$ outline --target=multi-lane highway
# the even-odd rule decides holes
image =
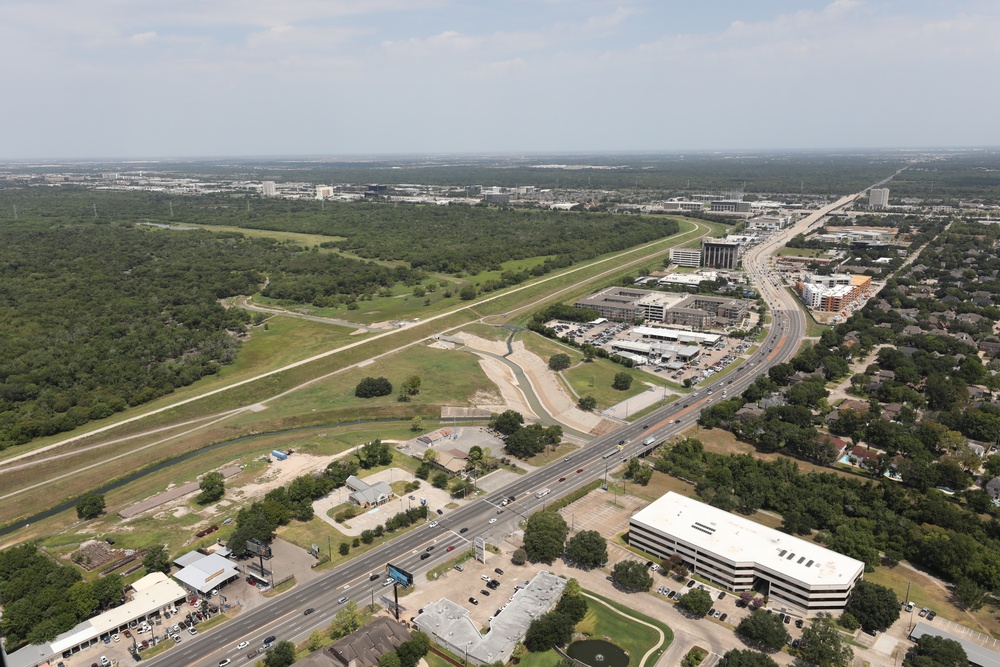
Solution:
[[[382,587],[385,563],[391,562],[413,572],[423,572],[452,555],[447,547],[466,548],[475,535],[485,535],[492,543],[534,510],[606,474],[608,468],[647,448],[641,443],[652,436],[657,443],[682,432],[696,420],[701,409],[720,399],[740,393],[759,375],[773,365],[792,358],[804,336],[805,316],[768,264],[772,253],[792,236],[808,228],[825,215],[853,200],[857,195],[849,195],[819,210],[749,250],[743,257],[744,267],[767,302],[773,320],[769,332],[755,352],[734,372],[653,413],[646,418],[586,444],[571,456],[521,477],[507,487],[436,518],[298,588],[219,627],[190,638],[150,662],[156,665],[213,665],[228,657],[235,667],[246,662],[247,649],[235,648],[244,640],[256,649],[267,636],[299,641],[316,628],[327,626],[341,606],[338,600],[345,596],[362,604],[382,594],[392,595],[392,587]],[[502,500],[513,495],[516,500],[499,512]],[[419,559],[429,545],[434,547],[429,558]],[[542,497],[535,495],[545,487],[551,491]],[[315,614],[303,615],[306,608],[316,608]],[[380,575],[376,581],[369,578],[376,572]]]

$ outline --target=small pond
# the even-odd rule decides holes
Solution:
[[[623,649],[609,641],[593,639],[574,642],[567,648],[567,654],[571,657],[593,667],[628,667],[629,657]]]

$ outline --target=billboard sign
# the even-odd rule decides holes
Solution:
[[[413,586],[413,575],[410,573],[398,567],[391,564],[387,564],[386,569],[389,578],[393,579],[396,584],[406,587]]]
[[[247,541],[247,550],[253,555],[267,558],[271,558],[272,554],[270,545],[253,538]]]
[[[475,559],[480,562],[486,564],[486,539],[482,536],[478,536],[474,538]]]

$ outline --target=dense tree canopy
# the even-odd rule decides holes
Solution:
[[[567,543],[565,556],[568,561],[581,567],[588,568],[602,567],[608,562],[607,544],[605,539],[598,531],[590,530],[584,530],[571,537]]]
[[[100,515],[105,510],[105,498],[103,494],[95,493],[90,493],[80,498],[75,507],[78,518],[83,519],[93,519]]]
[[[845,610],[856,618],[862,628],[868,631],[884,630],[893,624],[900,617],[900,605],[895,593],[892,589],[860,579],[855,586]]]
[[[778,667],[776,662],[768,656],[759,652],[748,650],[733,649],[726,652],[717,664],[717,667]]]
[[[934,635],[923,635],[917,642],[912,657],[907,659],[905,663],[905,667],[965,667],[969,664],[967,654],[957,641]]]
[[[712,606],[712,599],[708,591],[700,588],[694,588],[676,598],[679,606],[690,614],[697,617],[705,616],[710,610]]]
[[[789,635],[780,616],[776,614],[771,614],[762,609],[756,609],[741,620],[736,629],[737,633],[745,637],[750,644],[773,651],[779,650],[785,645]]]
[[[648,570],[643,563],[629,559],[625,559],[616,563],[612,569],[612,577],[616,585],[628,592],[639,592],[648,591],[653,582]]]
[[[534,562],[552,562],[562,553],[569,528],[562,516],[556,511],[539,511],[531,515],[528,519],[524,531],[523,546],[529,559]]]

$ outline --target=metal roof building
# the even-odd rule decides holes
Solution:
[[[965,651],[970,665],[974,667],[1000,667],[1000,654],[973,642],[940,630],[921,620],[914,627],[910,634],[910,639],[914,641],[925,635],[937,636],[954,641],[960,644]]]
[[[33,667],[61,657],[65,653],[75,653],[100,641],[102,636],[123,631],[131,621],[143,619],[175,606],[185,598],[185,591],[163,573],[155,572],[145,576],[132,584],[133,593],[127,602],[83,622],[56,637],[53,641],[45,644],[27,646],[6,656],[8,667]]]
[[[186,563],[186,566],[173,576],[190,590],[205,594],[223,585],[240,574],[232,562],[225,558],[216,554],[204,555],[196,551],[192,551],[176,560],[177,564]]]

